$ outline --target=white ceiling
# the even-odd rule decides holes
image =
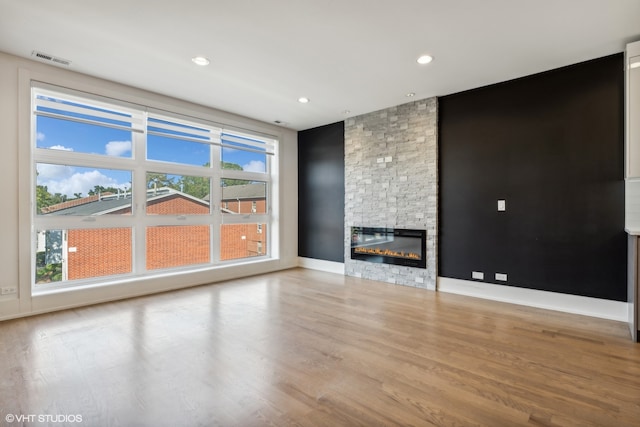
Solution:
[[[269,122],[280,120],[293,129],[301,130],[338,121],[353,116],[408,102],[407,93],[414,92],[416,99],[449,94],[624,51],[625,43],[640,40],[640,0],[231,0],[0,0],[0,51],[28,58],[36,50],[72,61],[69,69]],[[190,61],[195,55],[204,55],[212,61],[208,67],[198,67]],[[416,58],[426,52],[436,59],[429,65],[417,65]],[[312,100],[304,105],[296,101],[302,95]]]

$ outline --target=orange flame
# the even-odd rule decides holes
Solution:
[[[403,251],[393,251],[388,249],[372,248],[361,247],[354,248],[355,253],[374,255],[395,257],[398,258],[414,259],[418,260],[421,259],[420,255],[412,252],[406,253]]]

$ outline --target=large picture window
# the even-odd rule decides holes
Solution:
[[[158,113],[147,108],[35,83],[32,88],[33,121],[32,126],[32,165],[33,281],[34,291],[112,281],[120,277],[135,276],[240,262],[270,255],[269,229],[271,225],[271,167],[277,143],[275,139],[232,129],[205,121],[166,112]]]

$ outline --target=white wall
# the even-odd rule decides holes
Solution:
[[[68,70],[20,58],[0,52],[0,159],[2,206],[0,210],[0,287],[18,286],[18,294],[0,296],[0,320],[49,311],[212,282],[295,267],[297,263],[297,132],[243,117],[73,72]],[[30,80],[35,80],[179,113],[245,129],[277,136],[280,141],[280,161],[277,173],[278,190],[274,196],[277,200],[280,226],[272,235],[280,241],[279,251],[271,260],[248,262],[240,266],[228,266],[202,269],[195,272],[167,275],[162,277],[125,280],[109,286],[99,286],[31,296],[30,211],[29,194],[31,190],[29,154],[30,114]]]

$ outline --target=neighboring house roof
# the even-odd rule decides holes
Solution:
[[[97,196],[91,196],[66,202],[46,208],[47,212],[43,212],[44,215],[68,215],[79,216],[102,215],[128,209],[131,207],[131,193],[116,194],[108,193],[108,194]],[[156,201],[175,196],[186,198],[196,203],[209,206],[209,202],[204,200],[199,199],[174,189],[165,187],[147,190],[147,201]]]
[[[107,193],[72,200],[44,208],[43,215],[72,216],[80,216],[103,215],[131,208],[131,193],[125,193],[117,194]],[[264,182],[240,185],[226,186],[222,188],[222,201],[228,201],[260,199],[266,199],[266,186]],[[147,201],[157,201],[171,197],[182,197],[203,205],[209,206],[209,195],[201,199],[168,187],[147,190]],[[230,211],[226,213],[234,213]]]
[[[266,185],[262,182],[254,183],[249,184],[228,186],[222,187],[222,201],[226,201],[248,199],[266,199]]]
[[[99,215],[123,209],[131,206],[131,196],[129,195],[125,197],[121,195],[120,199],[101,199],[87,202],[87,203],[77,205],[67,208],[57,209],[53,211],[45,213],[45,215],[53,215],[57,216],[68,215],[78,216]]]

